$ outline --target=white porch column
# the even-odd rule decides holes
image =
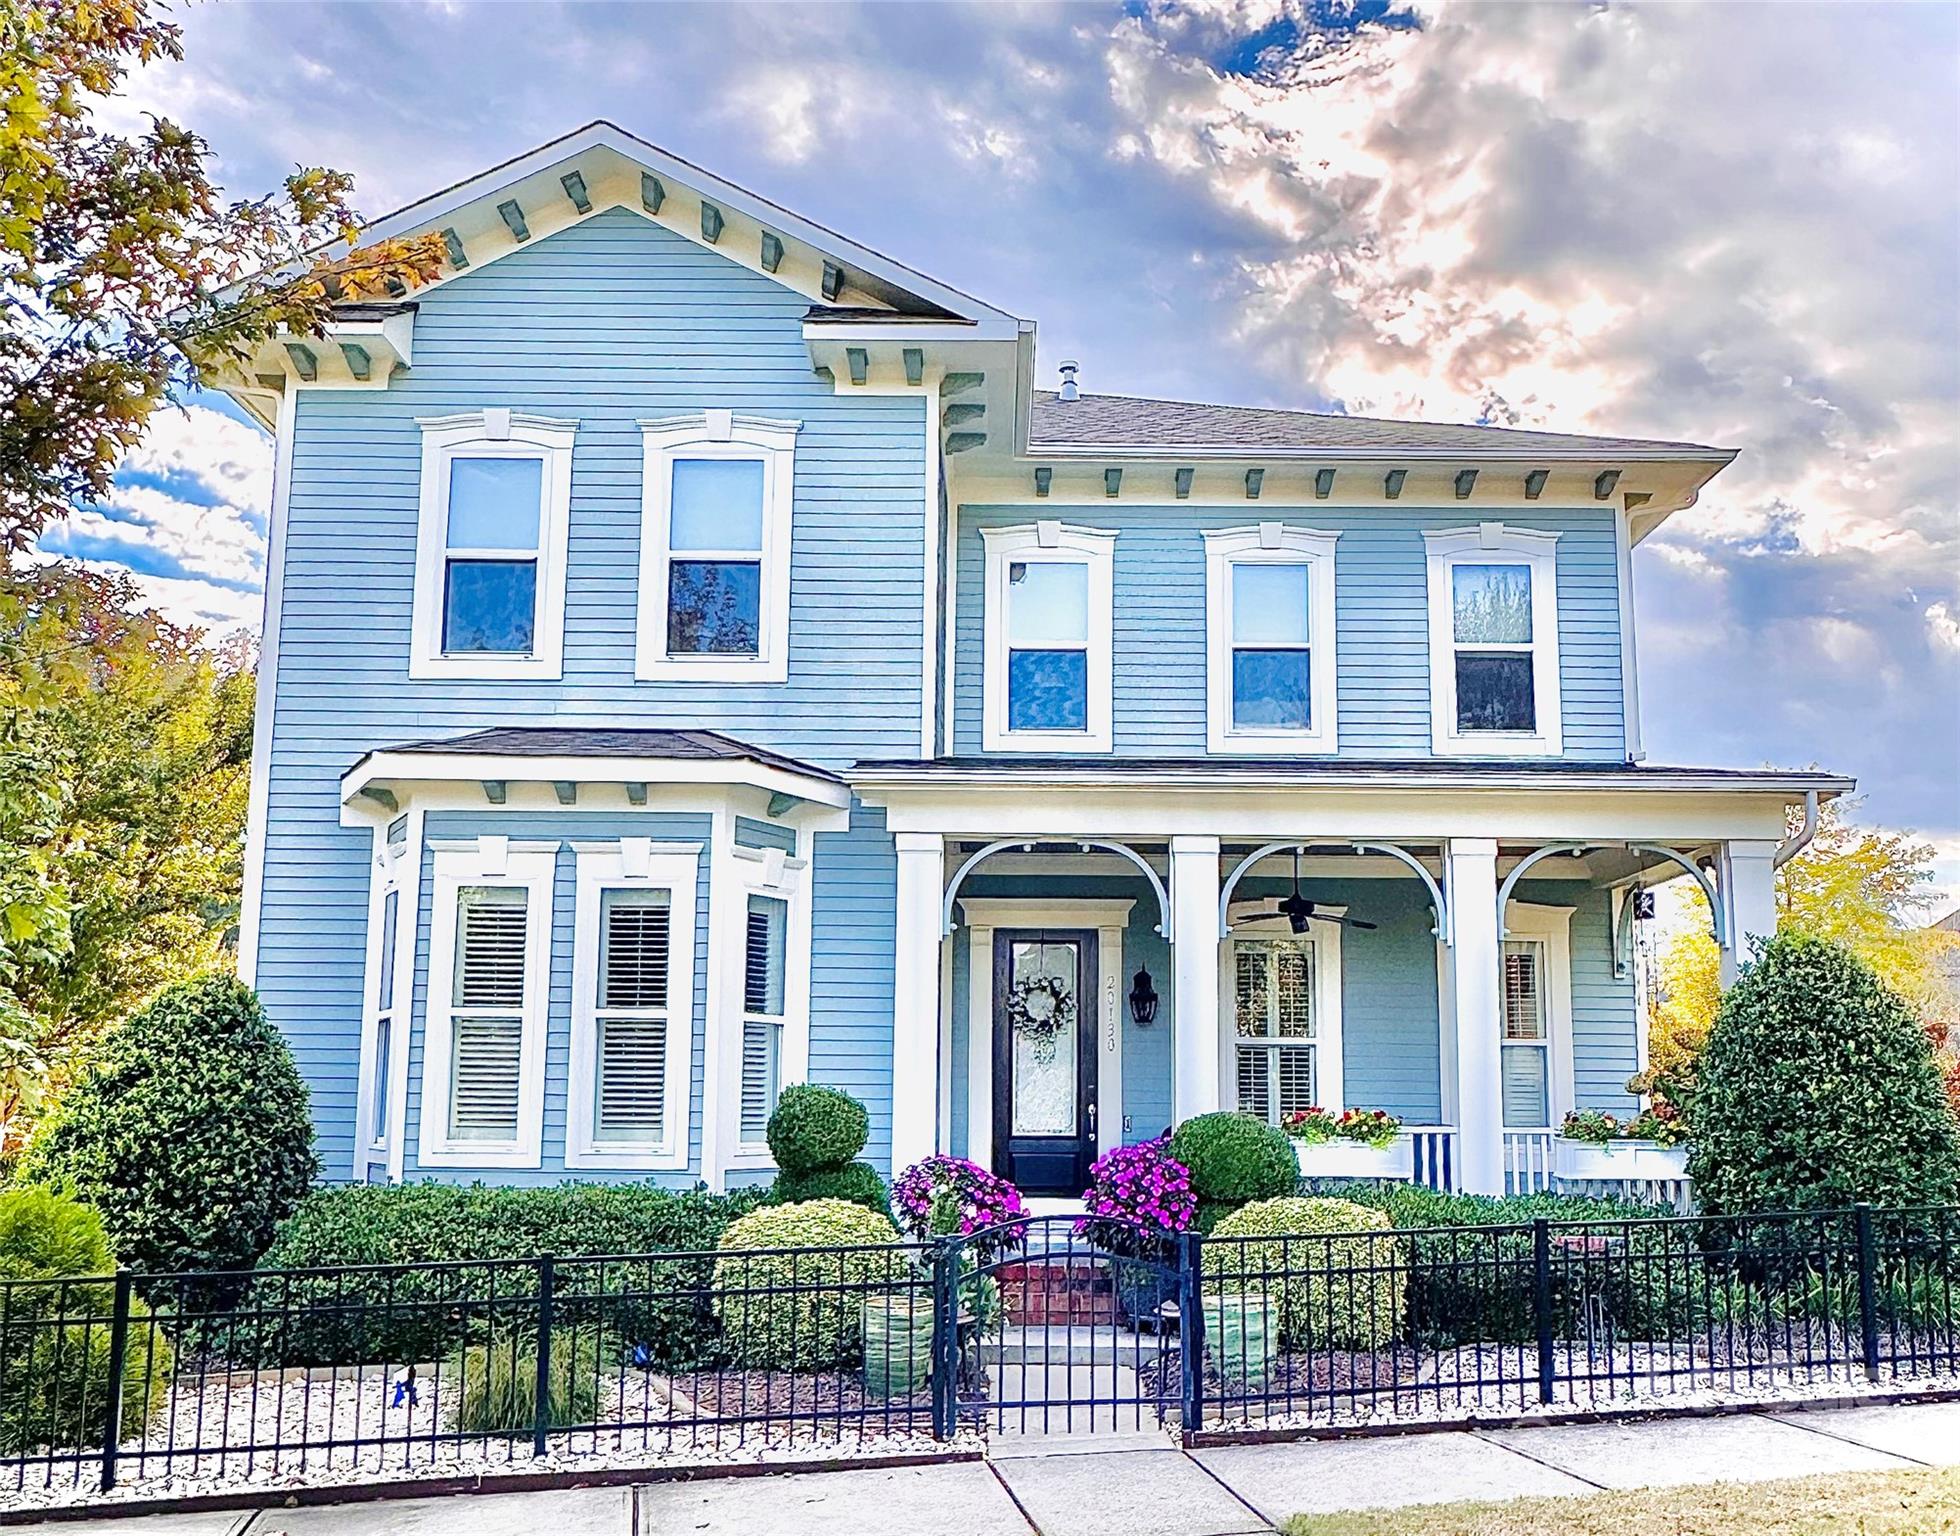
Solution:
[[[1723,845],[1720,867],[1720,893],[1725,904],[1726,940],[1721,953],[1721,982],[1725,988],[1735,980],[1740,964],[1749,958],[1749,939],[1773,937],[1777,919],[1774,860],[1777,843],[1765,840],[1736,840]]]
[[[1180,835],[1171,839],[1171,898],[1173,935],[1175,1060],[1173,1105],[1175,1122],[1223,1107],[1220,1091],[1219,951],[1220,841],[1217,837]]]
[[[893,1045],[891,1088],[891,1155],[893,1176],[933,1153],[937,1144],[938,1060],[944,876],[944,839],[937,833],[897,832],[897,857]]]
[[[1457,1142],[1455,1175],[1458,1188],[1466,1192],[1502,1195],[1505,1183],[1501,1086],[1500,1022],[1502,1005],[1501,944],[1497,910],[1496,841],[1488,839],[1450,839],[1445,850],[1454,941],[1448,952],[1451,984],[1448,990],[1453,1016],[1442,1027],[1454,1030],[1457,1070]]]

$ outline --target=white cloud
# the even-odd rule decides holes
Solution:
[[[1960,609],[1945,602],[1934,602],[1925,608],[1925,617],[1930,640],[1937,647],[1951,652],[1960,653]]]

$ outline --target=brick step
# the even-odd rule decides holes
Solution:
[[[1008,1320],[1019,1325],[1073,1326],[1116,1322],[1116,1301],[1108,1270],[1100,1264],[1028,1261],[1000,1266],[997,1275]]]

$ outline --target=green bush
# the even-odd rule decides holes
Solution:
[[[812,1084],[796,1084],[783,1089],[766,1128],[766,1141],[780,1172],[793,1175],[843,1168],[860,1154],[869,1136],[869,1113],[859,1101],[841,1090]]]
[[[1786,929],[1763,946],[1723,998],[1699,1063],[1690,1119],[1696,1130],[1689,1159],[1697,1200],[1709,1214],[1842,1207],[1861,1200],[1884,1206],[1945,1205],[1960,1197],[1960,1138],[1929,1043],[1910,1006],[1843,945]]]
[[[172,986],[105,1036],[96,1059],[38,1130],[19,1168],[22,1181],[67,1186],[101,1213],[109,1238],[125,1263],[144,1273],[249,1269],[311,1186],[317,1172],[307,1091],[278,1032],[266,1021],[254,992],[232,977],[209,975]]]
[[[1529,1225],[1540,1217],[1555,1222],[1591,1222],[1619,1237],[1632,1236],[1636,1262],[1610,1271],[1626,1282],[1606,1298],[1621,1331],[1645,1337],[1650,1326],[1664,1332],[1680,1314],[1670,1311],[1669,1285],[1684,1286],[1701,1274],[1678,1254],[1682,1236],[1671,1238],[1678,1252],[1670,1261],[1649,1251],[1670,1241],[1667,1228],[1622,1224],[1658,1214],[1654,1206],[1625,1201],[1542,1193],[1500,1197],[1443,1192],[1403,1182],[1351,1187],[1345,1199],[1385,1213],[1396,1228],[1406,1232],[1405,1312],[1410,1336],[1439,1349],[1478,1342],[1529,1343],[1537,1337],[1533,1293],[1534,1237]],[[1554,1296],[1562,1337],[1579,1327],[1580,1301],[1572,1287],[1560,1284]],[[1590,1279],[1596,1291],[1601,1278],[1597,1264]],[[1501,1229],[1492,1233],[1455,1230],[1485,1227]]]
[[[713,1279],[714,1308],[730,1355],[739,1366],[810,1371],[848,1363],[860,1347],[863,1303],[913,1281],[911,1258],[898,1244],[898,1231],[887,1218],[844,1200],[827,1199],[763,1208],[733,1223],[724,1233]],[[753,1252],[752,1250],[816,1249],[820,1252]]]
[[[1298,1163],[1286,1134],[1251,1115],[1222,1111],[1198,1115],[1178,1126],[1170,1139],[1170,1156],[1190,1170],[1191,1186],[1198,1202],[1198,1230],[1211,1231],[1222,1216],[1248,1202],[1294,1194],[1299,1182]]]
[[[1403,1317],[1403,1260],[1395,1240],[1365,1234],[1390,1231],[1390,1221],[1382,1212],[1338,1199],[1282,1197],[1250,1202],[1221,1220],[1202,1249],[1207,1288],[1212,1292],[1259,1291],[1275,1294],[1280,1306],[1282,1340],[1290,1347],[1376,1350],[1393,1343],[1401,1333]],[[1235,1238],[1266,1239],[1246,1242],[1222,1241]]]
[[[117,1267],[98,1213],[72,1198],[40,1186],[0,1191],[0,1454],[20,1454],[38,1447],[99,1447],[105,1430],[115,1284],[103,1278]],[[140,1300],[133,1299],[126,1346],[119,1430],[124,1437],[139,1433],[166,1396],[174,1361],[171,1346]]]
[[[870,1164],[858,1160],[837,1168],[793,1174],[781,1173],[771,1186],[765,1202],[771,1205],[784,1205],[822,1199],[839,1199],[848,1201],[889,1217],[891,1212],[889,1191],[883,1180]]]
[[[453,1425],[460,1432],[490,1435],[529,1433],[536,1427],[538,1357],[534,1338],[468,1346],[452,1354],[444,1365],[445,1380],[456,1383],[459,1391],[453,1414]],[[602,1361],[597,1338],[587,1331],[553,1330],[548,1372],[547,1426],[557,1430],[595,1424],[599,1413]]]
[[[728,1224],[759,1206],[761,1192],[677,1192],[642,1183],[569,1183],[539,1188],[499,1188],[427,1181],[393,1186],[350,1185],[314,1190],[285,1224],[260,1262],[249,1300],[252,1308],[295,1309],[286,1319],[243,1311],[227,1337],[209,1342],[235,1360],[270,1365],[426,1362],[456,1348],[509,1309],[501,1303],[492,1319],[488,1296],[532,1294],[538,1255],[655,1255],[610,1263],[560,1262],[554,1282],[569,1315],[601,1322],[627,1348],[643,1348],[649,1363],[666,1368],[714,1359],[715,1325],[707,1294],[715,1250]],[[509,1263],[447,1272],[429,1267],[484,1259]],[[349,1266],[411,1266],[364,1272]],[[313,1275],[280,1273],[311,1268],[330,1271]]]

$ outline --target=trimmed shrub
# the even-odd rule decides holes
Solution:
[[[782,1173],[771,1185],[764,1202],[770,1205],[783,1205],[822,1199],[842,1199],[889,1217],[891,1213],[890,1195],[883,1180],[870,1164],[858,1160],[834,1169],[826,1168],[798,1174]]]
[[[1847,947],[1787,929],[1763,946],[1723,998],[1699,1063],[1690,1119],[1696,1129],[1689,1163],[1698,1201],[1709,1214],[1842,1207],[1861,1200],[1885,1207],[1950,1204],[1960,1192],[1960,1141],[1929,1042],[1911,1007]]]
[[[1207,1241],[1202,1250],[1207,1289],[1215,1294],[1235,1290],[1272,1293],[1280,1303],[1281,1338],[1287,1346],[1376,1350],[1394,1343],[1400,1335],[1403,1318],[1402,1256],[1395,1241],[1364,1234],[1391,1230],[1385,1214],[1341,1199],[1282,1197],[1250,1202],[1222,1219],[1211,1234],[1213,1239],[1264,1239],[1245,1242]]]
[[[172,986],[105,1036],[95,1061],[39,1128],[21,1163],[21,1180],[68,1187],[100,1212],[111,1241],[125,1263],[147,1273],[248,1269],[272,1240],[278,1224],[296,1208],[317,1175],[307,1091],[278,1032],[266,1021],[254,992],[230,976],[208,975]]]
[[[1226,1110],[1196,1116],[1177,1127],[1170,1138],[1170,1157],[1190,1170],[1191,1188],[1198,1201],[1197,1230],[1209,1232],[1225,1214],[1249,1202],[1294,1194],[1299,1182],[1298,1163],[1286,1134],[1250,1115]]]
[[[863,1104],[842,1090],[811,1084],[795,1084],[783,1089],[766,1128],[766,1141],[781,1173],[792,1175],[842,1168],[858,1157],[869,1137],[869,1115]]]
[[[723,1235],[713,1277],[713,1305],[730,1356],[738,1366],[811,1371],[849,1363],[860,1348],[863,1303],[912,1281],[911,1254],[898,1246],[898,1231],[887,1218],[844,1200],[828,1199],[760,1209],[731,1224]],[[816,1252],[754,1251],[815,1248]]]
[[[295,1309],[284,1322],[243,1312],[229,1337],[210,1342],[235,1360],[271,1365],[429,1362],[464,1344],[488,1314],[482,1304],[494,1284],[498,1296],[529,1294],[538,1255],[656,1255],[607,1263],[560,1263],[555,1281],[563,1309],[580,1305],[612,1332],[654,1366],[665,1368],[711,1362],[718,1344],[708,1293],[715,1249],[728,1225],[761,1204],[761,1191],[677,1192],[642,1183],[571,1182],[543,1188],[498,1188],[427,1181],[394,1186],[349,1185],[315,1190],[285,1224],[260,1262],[249,1300],[254,1308]],[[510,1260],[504,1265],[445,1273],[431,1266],[478,1260]],[[350,1266],[406,1266],[348,1273]],[[278,1273],[311,1268],[331,1271],[318,1274]]]
[[[536,1425],[538,1354],[534,1340],[473,1345],[456,1352],[444,1363],[444,1378],[460,1386],[453,1414],[453,1425],[460,1432],[492,1435],[532,1433]],[[594,1424],[599,1413],[601,1361],[597,1339],[591,1333],[553,1329],[548,1368],[547,1425],[561,1429]]]
[[[98,1213],[73,1198],[40,1186],[0,1191],[0,1454],[20,1454],[41,1447],[100,1447],[106,1427],[114,1282],[105,1278],[117,1267]],[[174,1361],[171,1346],[140,1300],[134,1300],[127,1339],[119,1428],[123,1436],[138,1434],[166,1397]]]

